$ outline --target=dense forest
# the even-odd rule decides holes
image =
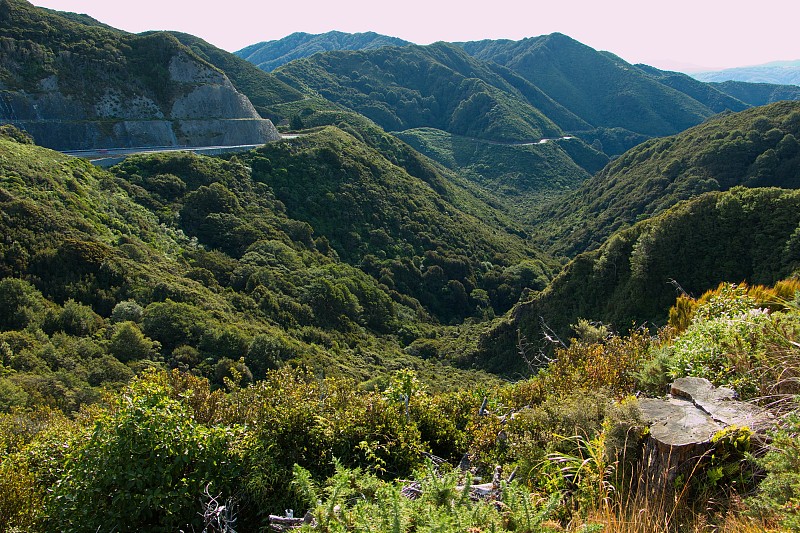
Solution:
[[[180,152],[132,155],[108,169],[41,147],[10,119],[0,126],[0,525],[2,531],[286,531],[333,532],[792,531],[800,527],[798,382],[800,362],[800,103],[784,101],[750,108],[772,88],[736,86],[740,95],[672,73],[630,64],[558,34],[533,39],[416,46],[374,34],[300,34],[252,47],[280,63],[271,74],[192,35],[160,32],[129,35],[85,16],[42,10],[20,0],[0,0],[0,73],[6,88],[28,91],[53,76],[79,99],[83,72],[145,92],[167,107],[177,86],[160,87],[164,66],[181,53],[225,76],[261,115],[293,135],[248,151],[212,157]],[[701,438],[704,451],[686,460],[687,470],[657,472],[659,439],[646,408],[681,378],[693,378],[764,415],[765,425],[723,425]]]

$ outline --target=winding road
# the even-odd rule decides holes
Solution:
[[[97,149],[62,151],[63,154],[88,160],[97,166],[111,166],[122,161],[128,156],[141,154],[171,152],[183,152],[187,151],[199,154],[210,155],[248,151],[263,146],[263,144],[224,146],[198,146],[194,147],[182,146],[168,146],[121,148]],[[282,134],[280,140],[287,140],[298,138],[300,134]]]

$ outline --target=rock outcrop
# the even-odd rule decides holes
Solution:
[[[747,427],[755,434],[762,433],[772,425],[774,419],[770,413],[750,403],[737,401],[734,390],[722,387],[716,388],[707,379],[688,377],[678,379],[672,384],[669,395],[663,399],[638,399],[643,418],[651,425],[644,458],[644,480],[649,491],[658,494],[668,493],[678,476],[691,474],[700,462],[713,448],[712,438],[719,432],[731,426]]]
[[[261,118],[245,95],[239,93],[225,75],[197,62],[185,54],[177,54],[170,63],[170,79],[183,94],[174,99],[165,113],[164,106],[143,94],[127,95],[117,88],[109,86],[96,101],[84,102],[60,92],[57,77],[51,76],[39,83],[40,91],[34,92],[0,90],[0,122],[12,124],[30,133],[39,145],[58,150],[75,150],[97,148],[117,148],[151,146],[198,146],[259,144],[278,139],[279,135],[271,121]]]
[[[129,34],[112,28],[83,24],[52,11],[40,9],[22,0],[4,0],[0,10],[0,123],[9,123],[31,134],[39,145],[58,150],[69,150],[166,146],[251,145],[276,140],[279,136],[271,121],[262,118],[247,97],[237,90],[226,74],[201,58],[168,33]]]

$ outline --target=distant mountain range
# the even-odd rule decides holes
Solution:
[[[337,31],[333,31],[321,34],[312,34],[297,32],[281,39],[254,44],[236,52],[236,55],[249,61],[265,71],[271,71],[293,60],[309,56],[319,52],[342,50],[359,50],[379,48],[385,46],[403,46],[411,43],[398,38],[382,35],[372,32],[350,34]]]
[[[708,82],[717,82],[734,81],[754,83],[763,83],[787,85],[800,85],[800,60],[792,61],[778,61],[760,65],[733,68],[715,71],[692,73],[691,76],[701,81]]]

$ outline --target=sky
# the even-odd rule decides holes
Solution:
[[[401,38],[419,44],[487,39],[519,39],[557,32],[565,34],[596,49],[610,51],[632,63],[646,63],[660,68],[678,70],[711,70],[760,64],[780,60],[800,60],[800,41],[797,22],[800,18],[800,3],[796,0],[777,0],[757,2],[737,0],[507,0],[405,0],[389,2],[358,0],[232,0],[210,2],[201,0],[138,0],[132,3],[113,0],[31,0],[34,5],[86,14],[117,28],[136,33],[149,30],[174,30],[193,34],[227,51],[235,51],[258,42],[279,39],[294,32],[322,33],[332,30],[351,32],[372,31]]]

